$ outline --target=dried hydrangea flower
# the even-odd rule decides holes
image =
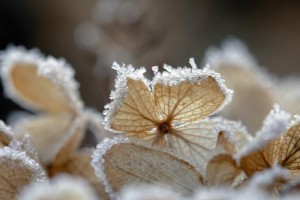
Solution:
[[[40,112],[34,116],[27,116],[16,121],[15,129],[19,135],[29,134],[34,146],[38,152],[40,161],[47,167],[49,175],[54,175],[59,172],[72,173],[83,177],[99,186],[99,194],[105,194],[103,187],[99,181],[95,179],[94,173],[90,163],[91,159],[90,157],[91,153],[83,153],[78,149],[84,137],[86,125],[94,122],[90,120],[99,121],[100,116],[95,119],[96,113],[91,114],[91,111],[86,111],[80,98],[78,90],[78,84],[74,78],[74,72],[70,65],[66,63],[63,59],[56,59],[52,57],[44,57],[41,53],[36,50],[27,50],[21,47],[11,47],[1,54],[1,74],[3,81],[6,94],[12,99],[32,111]],[[74,163],[79,166],[74,168]]]
[[[0,148],[0,175],[1,173],[0,180],[0,198],[4,200],[10,200],[14,198],[20,191],[23,187],[31,183],[36,182],[44,182],[46,177],[45,172],[41,166],[36,161],[31,158],[24,152],[18,151],[13,149],[9,147]]]
[[[24,188],[20,195],[19,194],[17,200],[96,200],[98,199],[95,194],[93,190],[86,182],[81,179],[69,176],[64,175],[60,175],[51,180],[51,182],[47,182],[43,184],[32,184],[28,187]]]
[[[253,140],[253,142],[241,152],[240,159],[240,163],[245,172],[248,176],[252,176],[255,172],[264,170],[272,167],[273,166],[278,165],[288,169],[291,174],[295,177],[299,177],[299,160],[300,156],[299,153],[300,129],[300,125],[299,120],[296,119],[290,123],[289,127],[287,126],[287,122],[289,118],[288,114],[278,109],[270,113],[266,120],[261,132],[259,132],[257,139]]]
[[[227,85],[234,90],[234,96],[231,103],[220,113],[227,118],[235,120],[241,120],[252,134],[261,127],[261,123],[272,107],[275,102],[274,96],[270,91],[272,84],[271,78],[260,68],[258,66],[255,60],[243,43],[235,39],[225,40],[221,48],[221,49],[212,48],[208,49],[205,58],[205,62],[211,64],[213,68],[224,76]]]
[[[82,108],[82,103],[79,97],[78,90],[78,85],[74,78],[74,70],[63,60],[57,60],[51,57],[45,58],[41,53],[36,50],[32,50],[28,51],[21,47],[11,47],[1,54],[1,75],[6,95],[29,110],[42,112],[41,114],[33,117],[24,119],[18,124],[19,128],[18,134],[26,132],[32,136],[32,142],[39,153],[41,161],[46,164],[52,161],[66,140],[73,134],[69,130],[73,127],[75,122],[78,123],[77,114],[81,112]]]
[[[217,137],[220,130],[215,130],[215,124],[203,119],[222,109],[230,100],[232,92],[226,88],[219,74],[206,67],[202,70],[197,68],[192,58],[190,61],[192,68],[181,68],[175,69],[170,66],[164,65],[165,71],[161,73],[154,69],[155,76],[151,82],[144,77],[145,68],[135,70],[132,66],[120,66],[115,62],[113,68],[117,70],[118,74],[116,81],[116,90],[111,93],[112,102],[105,107],[105,123],[107,128],[115,132],[126,134],[125,136],[136,137],[153,145],[176,150],[179,154],[195,163],[201,168],[205,168],[207,154],[216,147]]]
[[[97,175],[104,183],[106,187],[106,191],[110,194],[111,198],[116,198],[117,194],[116,193],[121,191],[122,188],[128,184],[147,184],[145,183],[154,184],[161,184],[169,186],[176,191],[185,194],[190,194],[193,190],[202,185],[203,181],[202,175],[190,164],[183,160],[178,158],[173,155],[162,150],[156,149],[137,142],[119,137],[114,139],[104,139],[97,147],[97,149],[93,155],[93,159],[92,163]]]

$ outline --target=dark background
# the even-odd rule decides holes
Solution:
[[[148,5],[147,15],[143,16],[141,21],[129,26],[116,26],[108,27],[113,33],[117,32],[120,36],[126,36],[125,50],[127,43],[134,46],[127,49],[129,53],[135,52],[133,58],[124,60],[138,66],[142,65],[149,66],[165,63],[177,66],[186,65],[189,57],[194,57],[200,62],[207,47],[220,45],[221,41],[229,36],[234,36],[244,41],[262,66],[267,67],[271,73],[281,76],[290,75],[299,75],[300,53],[300,1],[263,1],[253,0],[249,1],[231,0],[212,0],[206,1],[198,0],[144,0]],[[103,106],[108,100],[108,96],[111,86],[109,82],[114,79],[114,73],[108,72],[102,67],[110,67],[100,65],[95,69],[97,58],[106,59],[103,55],[78,47],[74,38],[74,33],[79,24],[85,21],[92,20],[92,12],[97,0],[86,0],[82,1],[76,0],[1,0],[0,5],[0,47],[3,51],[9,44],[22,45],[28,48],[37,47],[45,54],[66,58],[76,70],[76,79],[80,82],[82,97],[87,105],[94,107],[102,112]],[[5,119],[9,112],[20,108],[8,99],[0,95],[0,119]],[[119,41],[112,36],[112,42],[107,42],[103,51]],[[143,26],[151,16],[155,22],[150,26]],[[150,50],[154,52],[151,56],[142,57]],[[119,59],[112,57],[108,63]],[[144,45],[132,45],[139,42]],[[149,39],[146,43],[144,38]]]

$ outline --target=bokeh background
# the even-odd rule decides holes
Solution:
[[[102,111],[104,104],[108,102],[110,90],[113,84],[115,73],[109,67],[114,60],[121,62],[130,63],[136,66],[144,66],[149,67],[166,63],[177,66],[187,65],[189,57],[195,57],[198,63],[202,62],[205,50],[211,46],[220,46],[221,41],[232,35],[244,41],[257,60],[259,64],[266,67],[271,73],[279,76],[294,75],[300,75],[300,1],[250,0],[246,1],[234,0],[132,0],[42,0],[1,0],[0,5],[0,47],[3,51],[9,44],[22,45],[28,48],[38,47],[44,54],[59,57],[63,57],[76,69],[76,78],[81,85],[81,95],[87,105]],[[6,119],[7,114],[13,110],[20,110],[18,106],[3,96],[2,85],[0,90],[0,119]]]

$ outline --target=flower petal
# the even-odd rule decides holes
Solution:
[[[143,80],[135,80],[127,77],[127,85],[128,91],[125,97],[120,106],[117,110],[113,115],[108,125],[111,130],[124,133],[134,133],[139,134],[136,136],[143,136],[143,133],[150,130],[155,127],[155,123],[159,120],[157,110],[154,104],[153,96],[151,95],[148,87]]]
[[[225,101],[226,97],[216,81],[212,76],[207,76],[209,77],[204,77],[197,82],[191,82],[187,81],[181,82],[176,85],[165,85],[161,83],[156,83],[154,86],[154,95],[155,101],[162,114],[164,119],[171,119],[175,122],[195,122],[201,120],[215,112]]]
[[[207,181],[209,185],[221,186],[223,185],[232,186],[236,177],[238,177],[238,175],[242,173],[242,171],[237,165],[235,160],[228,154],[219,154],[211,159],[208,163],[206,170],[206,175]]]
[[[176,191],[184,193],[189,193],[198,187],[203,184],[203,178],[199,172],[190,164],[168,153],[148,147],[137,144],[118,138],[113,140],[109,139],[105,140],[98,145],[93,157],[92,165],[96,171],[97,176],[103,180],[107,188],[107,190],[112,197],[118,192],[127,184],[152,183],[158,183],[171,186]]]
[[[82,103],[79,98],[77,82],[74,79],[74,73],[71,67],[62,60],[57,60],[51,57],[45,58],[38,51],[34,50],[28,51],[20,47],[10,47],[5,53],[1,55],[2,65],[1,74],[7,95],[18,103],[31,110],[39,110],[51,112],[71,111],[75,111],[80,108]]]
[[[44,171],[40,165],[31,158],[27,156],[25,152],[20,152],[12,149],[8,147],[3,147],[5,148],[0,149],[0,198],[3,200],[9,200],[13,199],[24,186],[33,182],[41,182],[45,181],[46,176]]]
[[[91,165],[91,152],[89,151],[81,151],[75,153],[71,156],[63,163],[56,163],[54,160],[54,164],[52,166],[49,170],[49,172],[50,176],[54,176],[60,173],[66,173],[83,178],[87,181],[93,186],[99,197],[100,198],[104,200],[105,199],[109,199],[108,195],[105,191],[104,186],[96,176],[93,168]]]
[[[68,113],[62,113],[58,114],[47,114],[36,116],[30,118],[28,117],[22,120],[18,123],[16,123],[16,134],[23,135],[27,133],[31,136],[32,143],[38,152],[41,160],[44,164],[49,163],[54,159],[56,155],[64,145],[70,135],[72,135],[75,130],[71,129],[76,125],[76,121],[72,115]]]

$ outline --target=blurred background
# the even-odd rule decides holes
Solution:
[[[293,1],[225,0],[221,1],[217,0],[117,0],[43,0],[1,0],[0,5],[0,47],[3,51],[9,44],[22,45],[28,48],[38,47],[44,54],[59,57],[63,57],[76,69],[76,78],[81,86],[80,90],[82,97],[87,105],[102,111],[104,106],[109,100],[109,95],[115,76],[114,70],[109,69],[113,61],[130,63],[137,67],[142,66],[149,67],[166,63],[176,66],[187,65],[189,57],[195,57],[197,63],[201,63],[206,49],[211,46],[220,46],[221,41],[230,36],[234,36],[244,41],[257,60],[259,64],[266,67],[272,73],[280,76],[294,74],[299,75],[300,67],[300,1]],[[9,111],[20,109],[17,105],[4,97],[1,84],[0,91],[0,119],[5,119]]]

